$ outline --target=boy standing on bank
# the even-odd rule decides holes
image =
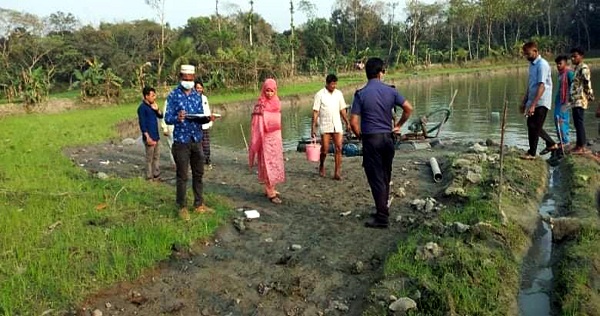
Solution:
[[[569,124],[570,118],[570,112],[564,109],[569,105],[569,91],[574,78],[574,72],[568,67],[568,57],[564,55],[560,55],[555,60],[558,73],[558,90],[555,99],[554,118],[558,129],[557,132],[557,137],[562,140],[561,147],[562,145],[563,151],[567,145],[568,146],[570,140],[569,136],[570,128]]]
[[[584,113],[588,106],[590,101],[594,101],[594,94],[592,89],[590,68],[583,62],[584,56],[584,51],[580,48],[573,48],[571,51],[571,60],[575,67],[574,72],[575,74],[573,82],[571,86],[569,100],[572,111],[573,119],[576,132],[576,147],[570,152],[576,154],[583,154],[591,152],[586,147],[586,133],[584,123]]]

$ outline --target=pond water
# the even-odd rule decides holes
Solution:
[[[413,103],[417,115],[422,115],[447,106],[454,90],[458,89],[451,118],[443,128],[440,137],[463,141],[483,140],[490,138],[500,142],[500,119],[493,112],[501,114],[505,98],[509,102],[506,135],[506,144],[527,148],[527,136],[525,118],[517,110],[526,88],[527,80],[527,70],[522,70],[491,76],[487,75],[412,81],[385,81],[390,84],[394,84],[403,95]],[[299,140],[305,137],[309,137],[311,120],[312,95],[283,98],[284,104],[282,114],[284,144],[285,150],[295,150]],[[248,102],[228,111],[222,119],[214,125],[210,139],[214,144],[241,149],[245,147],[241,128],[248,140],[250,135],[249,130],[250,118],[253,102]],[[598,138],[598,121],[595,117],[595,102],[586,112],[585,121],[588,139]],[[545,127],[552,137],[557,140],[551,109],[546,120]],[[342,88],[343,92],[349,105],[351,104],[354,88]],[[600,71],[593,73],[593,83],[600,83]],[[571,139],[574,140],[574,129],[571,123]],[[543,143],[540,139],[539,151],[543,148]],[[556,81],[556,72],[552,76]],[[213,112],[220,112],[217,107]],[[407,132],[405,125],[403,132]]]

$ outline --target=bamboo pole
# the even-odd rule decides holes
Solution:
[[[498,209],[502,216],[502,220],[503,224],[507,224],[507,218],[501,207],[503,188],[503,165],[505,148],[504,147],[505,133],[508,102],[505,98],[504,103],[501,126],[501,130],[500,153],[500,172],[499,181],[498,204]]]
[[[249,148],[246,137],[245,138],[245,134],[242,124],[240,124],[240,127],[243,138],[245,145],[247,151],[249,151]]]

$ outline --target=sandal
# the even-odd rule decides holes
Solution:
[[[270,202],[274,204],[282,204],[282,200],[277,196],[274,196],[269,198]]]
[[[520,159],[525,160],[535,160],[536,158],[536,156],[532,156],[528,154],[526,154],[521,156],[520,155]]]
[[[547,147],[538,154],[543,155],[544,155],[551,152],[556,150],[560,148],[559,147],[557,144],[554,144],[553,146]]]
[[[590,150],[584,147],[577,147],[571,151],[569,152],[572,154],[578,154],[576,155],[582,154],[580,155],[586,154],[590,154],[591,152]]]

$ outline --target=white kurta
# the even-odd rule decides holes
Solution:
[[[344,97],[341,91],[336,89],[330,93],[325,87],[316,94],[314,99],[313,110],[319,112],[318,122],[320,134],[331,133],[344,133],[340,111],[346,109],[347,107]]]
[[[209,103],[207,98],[203,93],[202,97],[202,101],[203,113],[206,115],[211,115],[211,111],[209,105]],[[213,123],[212,121],[208,123],[202,125],[202,129],[205,130],[206,130],[212,127]]]

